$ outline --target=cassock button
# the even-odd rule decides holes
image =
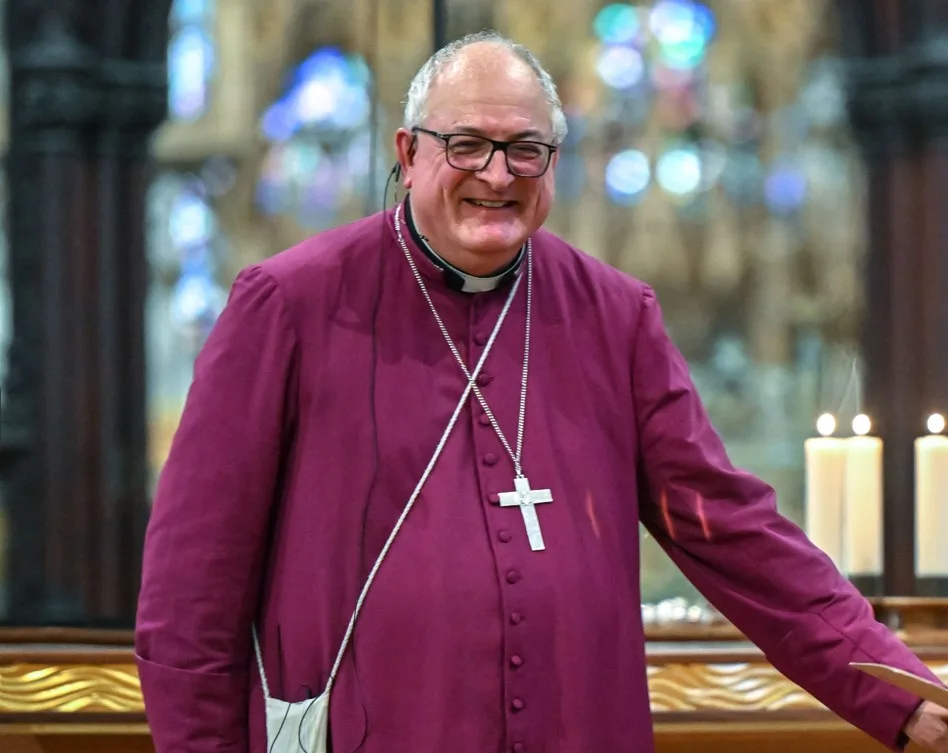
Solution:
[[[525,707],[525,703],[522,699],[518,698],[514,698],[511,703],[512,710],[516,712],[522,711]]]
[[[518,625],[522,622],[523,618],[522,614],[518,612],[513,612],[510,616],[510,621],[512,625]]]
[[[481,413],[479,419],[479,423],[483,426],[490,426],[491,422],[489,416],[485,413]]]
[[[499,541],[503,543],[508,543],[511,541],[512,537],[509,531],[505,530],[499,531],[497,536]]]
[[[488,501],[494,505],[498,505],[500,502],[499,493],[492,493],[488,495]]]
[[[485,373],[478,374],[476,381],[479,387],[485,387],[493,381],[493,377],[489,374]]]
[[[488,453],[484,455],[483,461],[485,465],[490,466],[495,465],[498,461],[498,456],[493,453]]]
[[[513,753],[526,753],[526,747],[524,743],[517,741],[512,745],[512,749]]]
[[[510,657],[510,664],[513,669],[519,669],[523,664],[523,659],[518,655],[514,655]]]
[[[475,333],[474,340],[477,345],[482,346],[486,344],[489,338],[488,334],[484,332]]]
[[[506,577],[507,582],[512,585],[517,583],[522,578],[519,572],[515,570],[511,570],[507,572]]]

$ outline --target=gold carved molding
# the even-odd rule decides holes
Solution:
[[[657,713],[778,712],[825,711],[825,706],[799,687],[779,674],[770,664],[763,661],[726,663],[690,661],[686,663],[651,664],[647,669],[652,711]],[[928,664],[942,681],[948,683],[948,661]]]
[[[709,655],[708,660],[700,660],[700,651],[682,661],[650,662],[648,677],[653,712],[663,713],[776,712],[822,711],[824,707],[818,701],[782,676],[764,660],[726,662]],[[136,667],[130,663],[49,664],[19,663],[0,665],[0,723],[3,715],[92,713],[143,715],[144,708]],[[930,663],[933,671],[948,684],[948,660]]]
[[[0,666],[0,714],[49,713],[97,713],[144,714],[144,707],[137,671],[135,664],[66,664],[57,666],[26,663]]]

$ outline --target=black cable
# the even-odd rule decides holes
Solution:
[[[434,51],[439,50],[447,44],[447,4],[446,0],[433,0],[432,5],[432,38]]]

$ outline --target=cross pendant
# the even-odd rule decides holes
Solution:
[[[533,551],[545,550],[545,546],[535,506],[536,504],[552,502],[553,498],[550,489],[531,490],[528,479],[523,476],[516,476],[515,481],[515,491],[499,493],[501,507],[519,506],[523,517],[530,545]]]

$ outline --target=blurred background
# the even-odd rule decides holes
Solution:
[[[804,522],[804,440],[824,410],[848,417],[862,409],[865,282],[871,192],[865,145],[853,133],[851,57],[875,53],[858,45],[897,20],[893,45],[914,35],[909,20],[926,25],[942,12],[911,2],[866,22],[872,3],[819,0],[667,0],[615,3],[598,0],[175,0],[141,5],[102,2],[97,16],[65,3],[7,9],[0,98],[20,108],[0,121],[6,223],[0,229],[0,373],[4,386],[5,487],[0,507],[0,622],[127,625],[134,586],[135,548],[147,501],[181,414],[195,357],[220,312],[237,270],[320,231],[379,210],[407,83],[438,43],[491,26],[532,48],[557,81],[571,127],[557,170],[557,201],[547,225],[575,245],[656,287],[669,325],[734,462],[771,482],[786,516]],[[644,600],[702,602],[653,542],[644,535]],[[115,90],[88,113],[77,94],[88,78],[90,47],[103,59],[140,57],[139,90],[118,75],[102,78]],[[39,439],[35,426],[73,438],[44,446],[44,466],[24,460]],[[73,502],[76,478],[90,486],[85,501]],[[110,584],[111,596],[89,591],[93,582]]]

